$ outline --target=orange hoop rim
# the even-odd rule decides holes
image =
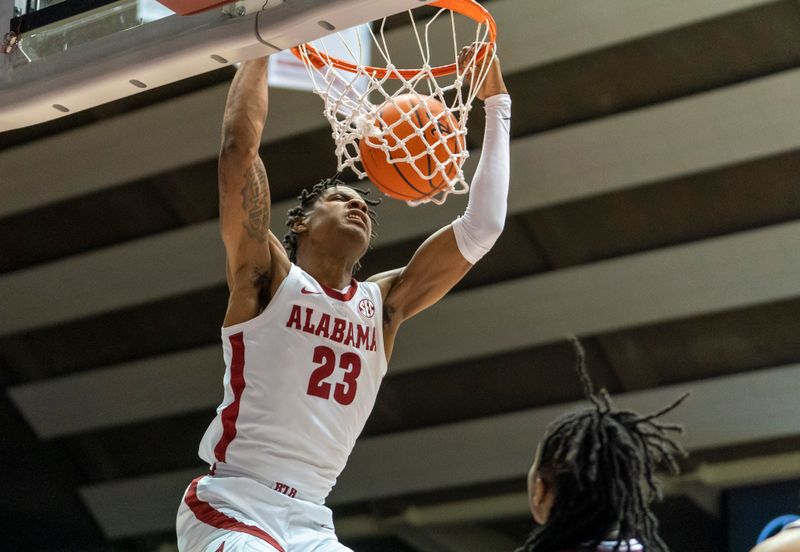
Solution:
[[[467,17],[480,24],[488,24],[488,44],[480,49],[474,63],[482,62],[489,50],[493,49],[496,42],[496,23],[488,11],[474,0],[438,0],[427,5],[449,10]],[[306,57],[313,66],[318,69],[328,66],[353,73],[358,72],[359,66],[321,52],[309,43],[307,43],[291,48],[292,53],[301,60],[305,62]],[[421,69],[389,69],[363,65],[363,69],[373,77],[379,79],[387,78],[392,79],[412,79],[425,70]],[[437,77],[453,74],[457,71],[457,62],[431,68],[429,72],[432,76]],[[300,50],[305,49],[305,56]]]

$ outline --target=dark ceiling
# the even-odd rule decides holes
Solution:
[[[563,291],[564,314],[554,298],[554,312],[531,312],[531,340],[499,339],[498,344],[447,362],[421,351],[386,379],[362,438],[378,447],[466,423],[499,420],[581,399],[571,346],[556,337],[575,331],[586,345],[591,376],[613,394],[640,396],[670,385],[724,387],[737,376],[769,380],[776,369],[800,363],[800,283],[792,284],[791,241],[776,243],[769,236],[799,235],[800,205],[800,138],[779,124],[796,109],[776,82],[800,82],[800,5],[796,1],[676,2],[672,9],[621,1],[607,2],[608,16],[560,52],[555,28],[537,43],[534,17],[562,21],[568,34],[591,16],[536,0],[496,0],[483,2],[497,16],[508,87],[514,101],[512,131],[517,162],[552,148],[581,155],[553,165],[578,168],[560,182],[558,168],[512,165],[511,206],[505,232],[497,244],[452,293],[458,308],[484,297],[500,300],[515,285]],[[204,229],[217,218],[216,161],[210,150],[201,159],[152,173],[142,157],[140,176],[122,181],[110,173],[107,186],[30,203],[33,207],[0,214],[0,382],[6,391],[0,399],[2,483],[0,522],[8,550],[170,550],[175,536],[163,523],[147,521],[125,535],[111,533],[83,491],[178,471],[204,470],[195,452],[201,435],[213,415],[214,403],[201,398],[185,405],[125,416],[138,393],[96,379],[131,365],[126,382],[136,382],[136,371],[167,356],[215,347],[227,298],[222,265],[207,277],[159,286],[160,271],[179,273],[161,240],[185,231],[189,246],[212,256],[219,246]],[[341,530],[342,539],[360,551],[459,550],[454,533],[520,544],[532,525],[523,511],[430,524],[393,523],[411,509],[519,495],[524,489],[524,473],[513,470],[473,481],[455,478],[421,488],[403,487],[333,502],[336,519],[382,521],[379,531]],[[86,139],[101,125],[146,118],[152,106],[185,101],[204,91],[224,90],[235,70],[227,68],[36,126],[0,134],[0,180],[19,178],[2,166],[23,158],[48,163],[48,148],[63,148],[77,132]],[[268,168],[274,203],[281,204],[335,169],[330,132],[320,115],[318,125],[266,139],[261,152]],[[782,432],[755,427],[705,443],[692,441],[685,471],[727,463],[732,466],[800,454],[800,419],[785,419]],[[723,550],[724,512],[676,485],[658,511],[667,541],[675,551]],[[578,281],[606,268],[625,274],[652,257],[704,299],[679,310],[681,287],[653,290],[633,277],[627,305],[647,304],[647,316],[622,309],[603,318],[615,298],[599,286],[596,294],[577,296]],[[398,220],[364,260],[362,276],[403,265],[427,233],[413,230],[432,212],[383,206]],[[711,496],[729,486],[770,479],[770,469],[741,468],[735,476],[704,485]],[[62,399],[65,419],[82,403],[91,413],[75,428],[51,419],[47,430],[32,421],[41,407],[58,419]],[[161,120],[148,136],[117,136],[136,155],[141,142],[171,143],[159,133],[182,120]],[[460,326],[447,325],[452,308],[418,322],[456,343]],[[473,313],[486,342],[496,342],[503,322],[494,310],[484,321],[479,303]],[[79,181],[106,153],[99,142],[92,156],[74,158],[69,178]],[[738,277],[736,251],[742,260],[763,253],[767,286],[754,268]],[[65,381],[85,382],[84,392],[62,397],[47,386]],[[699,131],[712,135],[688,153],[677,146],[684,128],[688,144]],[[164,249],[163,266],[141,266],[141,248],[157,255]],[[222,373],[221,361],[197,372],[214,386]],[[480,148],[480,113],[471,116],[470,147]],[[116,406],[93,407],[103,387],[120,399]],[[32,163],[24,175],[37,187],[49,187]],[[108,281],[105,251],[118,263],[109,272],[130,277]],[[740,128],[762,130],[764,138],[740,139]],[[94,286],[108,299],[106,307],[88,299]],[[625,147],[606,156],[603,141]],[[800,476],[776,469],[776,479]],[[520,44],[538,52],[530,61]],[[530,451],[540,434],[531,427]],[[642,140],[652,153],[638,155]]]

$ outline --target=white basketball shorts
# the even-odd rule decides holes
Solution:
[[[249,478],[236,477],[202,476],[192,481],[185,493],[178,510],[176,526],[179,552],[352,552],[352,550],[339,543],[334,531],[331,511],[326,506],[287,496]]]

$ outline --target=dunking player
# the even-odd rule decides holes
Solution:
[[[509,135],[510,103],[496,59],[478,93],[486,108],[486,130],[483,149],[464,215],[426,239],[406,266],[359,282],[353,279],[354,268],[368,249],[372,230],[371,210],[359,191],[330,178],[300,195],[300,205],[289,213],[289,231],[283,245],[269,230],[270,196],[265,167],[257,154],[267,111],[266,60],[245,62],[234,78],[227,101],[219,166],[220,224],[227,255],[227,275],[230,297],[222,331],[225,363],[224,398],[200,445],[200,456],[211,465],[211,474],[194,479],[185,493],[177,518],[178,546],[182,551],[348,551],[335,537],[330,510],[323,505],[372,409],[400,324],[440,300],[494,244],[504,225],[509,174]]]

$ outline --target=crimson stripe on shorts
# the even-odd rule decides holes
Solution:
[[[213,508],[210,504],[199,499],[197,495],[197,487],[200,480],[206,476],[201,476],[192,481],[186,494],[184,501],[199,521],[220,529],[235,531],[248,534],[257,537],[271,545],[279,552],[286,552],[274,538],[263,530],[255,526],[249,525],[239,521]]]
[[[236,423],[238,417],[241,399],[245,386],[244,372],[245,352],[243,333],[240,332],[229,337],[232,348],[231,375],[231,386],[235,399],[223,409],[221,416],[223,431],[222,435],[214,450],[217,461],[226,462],[226,452],[228,447],[237,434]]]

